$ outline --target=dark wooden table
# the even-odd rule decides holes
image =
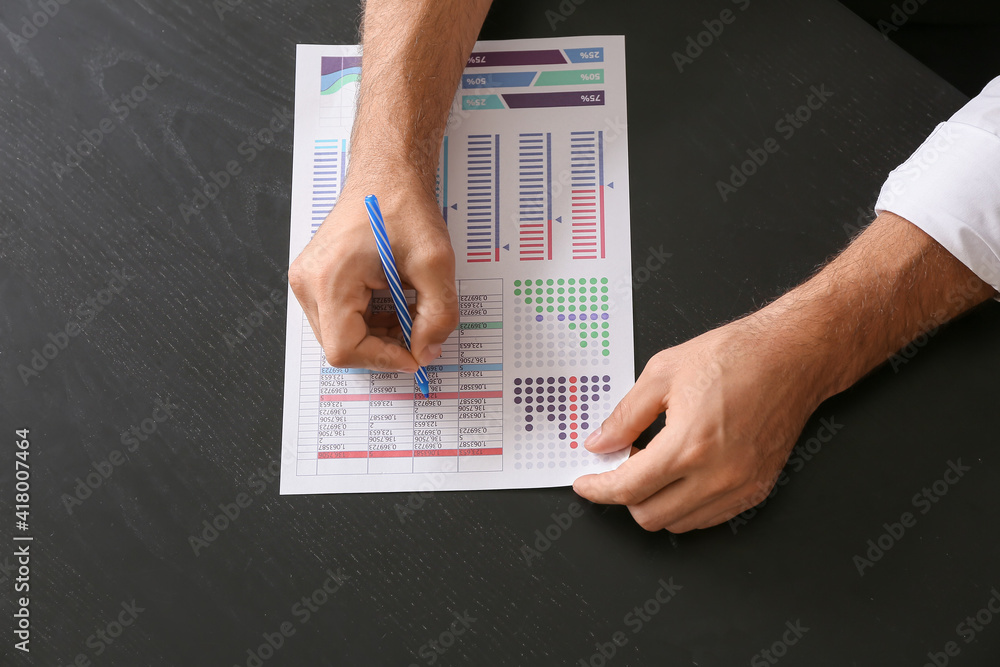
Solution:
[[[280,497],[278,488],[292,129],[279,130],[203,210],[184,209],[252,134],[292,108],[295,43],[354,43],[359,12],[352,2],[296,0],[140,0],[125,2],[15,0],[0,7],[0,143],[0,369],[2,426],[0,516],[4,665],[576,665],[773,665],[995,665],[1000,655],[1000,623],[987,605],[1000,583],[996,380],[1000,375],[1000,309],[991,303],[930,337],[850,391],[824,404],[808,425],[778,492],[743,521],[691,534],[645,533],[618,507],[590,506],[567,489],[462,493]],[[656,351],[737,317],[802,280],[864,223],[884,176],[964,100],[960,95],[831,0],[510,2],[498,0],[484,38],[626,34],[628,55],[637,369]],[[12,534],[30,535],[30,657],[14,650],[18,567]],[[15,529],[16,429],[30,429],[30,528]],[[770,138],[779,148],[724,200],[717,186]],[[278,303],[245,340],[233,342],[237,327],[274,293]],[[660,245],[671,257],[650,275],[639,269]],[[832,94],[807,114],[799,110],[814,87]],[[779,122],[798,110],[805,122]]]

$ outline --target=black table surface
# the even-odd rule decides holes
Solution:
[[[583,503],[569,488],[469,493],[279,496],[278,491],[284,348],[284,304],[235,346],[230,338],[258,302],[286,289],[293,130],[281,130],[205,210],[187,217],[181,209],[275,113],[292,109],[296,43],[355,43],[359,11],[353,2],[306,0],[139,0],[128,2],[15,0],[0,7],[0,138],[0,374],[3,426],[0,503],[3,665],[738,665],[987,665],[1000,658],[1000,627],[988,605],[1000,585],[995,421],[1000,311],[994,302],[937,331],[849,391],[825,403],[807,425],[783,483],[766,503],[737,523],[681,535],[643,532],[624,509]],[[633,264],[640,268],[653,247],[671,255],[661,270],[635,275],[636,369],[657,351],[746,313],[805,278],[864,224],[885,175],[965,99],[836,3],[826,0],[497,2],[482,35],[491,39],[597,34],[627,35]],[[30,529],[15,529],[17,429],[30,429]],[[771,137],[781,148],[724,202],[716,184]],[[790,136],[775,123],[805,103],[813,86],[833,94]],[[14,649],[15,600],[30,595],[30,655]],[[19,593],[15,535],[30,535],[30,594]],[[73,157],[86,132],[102,141]],[[133,94],[127,118],[111,110]],[[679,72],[673,53],[695,53]],[[59,337],[75,321],[77,336]]]

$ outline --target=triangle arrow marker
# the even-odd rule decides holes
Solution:
[[[562,223],[562,217],[560,216],[556,218],[556,220],[557,222]]]
[[[611,182],[607,184],[607,187],[612,188],[613,190],[614,186],[614,182]]]
[[[456,204],[454,204],[450,207],[454,210],[457,210],[458,208],[457,202]]]
[[[507,244],[503,246],[504,250],[510,251],[510,247],[509,244]]]

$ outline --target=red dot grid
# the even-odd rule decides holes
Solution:
[[[576,421],[577,415],[576,411],[577,407],[576,401],[577,385],[576,387],[577,377],[573,376],[569,378],[570,385],[569,388],[569,407],[571,423],[570,426],[571,431],[569,436],[570,438],[570,448],[574,449],[578,448],[578,443],[576,439],[578,435],[576,431],[577,425]]]

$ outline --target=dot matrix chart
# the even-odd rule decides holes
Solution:
[[[609,471],[623,461],[628,451],[595,456],[582,445],[634,382],[624,57],[624,39],[617,36],[478,42],[459,85],[441,148],[434,189],[455,250],[460,324],[444,344],[441,357],[427,367],[431,393],[424,398],[410,374],[330,366],[294,296],[289,299],[281,483],[281,494],[513,488],[569,485],[581,474]],[[350,156],[350,135],[358,86],[364,69],[357,46],[299,46],[297,58],[295,145],[290,256],[294,260],[321,225],[339,197]],[[372,295],[372,312],[392,309],[387,292]],[[395,220],[386,220],[391,242]]]

